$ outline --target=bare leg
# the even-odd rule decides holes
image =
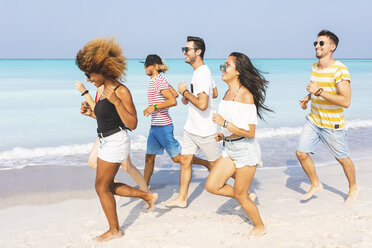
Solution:
[[[166,206],[185,207],[187,206],[187,200],[189,185],[191,180],[192,174],[192,167],[191,163],[194,156],[193,154],[189,155],[182,155],[181,158],[180,184],[180,188],[179,193],[176,199],[170,201],[165,203]]]
[[[103,161],[98,158],[98,163],[96,177],[95,187],[101,203],[102,207],[104,211],[109,224],[109,230],[101,235],[93,239],[93,240],[98,242],[102,242],[121,237],[123,235],[119,225],[117,216],[115,199],[111,190],[114,183],[114,178],[119,168],[119,164],[114,164]]]
[[[348,196],[345,202],[345,205],[350,205],[354,203],[358,195],[359,189],[358,185],[356,183],[355,168],[350,158],[348,156],[347,158],[339,159],[336,160],[343,166],[343,169],[349,183],[349,191]]]
[[[148,188],[145,180],[143,176],[139,170],[135,167],[131,161],[130,156],[128,156],[124,163],[121,164],[122,169],[126,171],[133,179],[140,189],[141,190],[145,192],[150,192]]]
[[[135,167],[131,161],[129,155],[127,159],[124,163],[121,164],[122,169],[128,173],[139,187],[140,187],[140,189],[146,192],[149,192],[147,185],[140,171]],[[93,145],[89,155],[88,162],[88,164],[92,169],[96,170],[97,168],[97,159],[99,143],[99,139],[97,138]]]
[[[309,178],[311,182],[311,187],[309,191],[305,194],[304,194],[302,200],[306,200],[310,198],[317,192],[321,191],[323,188],[322,184],[320,182],[316,173],[314,164],[310,156],[306,153],[296,151],[296,153],[297,157],[303,168],[305,172]]]
[[[233,161],[230,157],[223,158],[225,157],[220,156],[220,158],[216,160],[215,164],[206,181],[205,187],[207,191],[213,194],[220,195],[228,197],[235,198],[234,188],[230,185],[226,184],[227,180],[234,175],[235,175],[236,169],[235,165]],[[256,198],[256,194],[252,193],[248,193],[248,197],[254,202]]]
[[[195,156],[194,155],[192,162],[192,164],[197,164],[201,165],[205,167],[210,171],[212,167],[212,163],[206,160],[199,158]],[[181,154],[176,155],[178,156],[172,158],[172,160],[176,163],[180,163],[181,158]]]
[[[97,159],[99,143],[99,139],[97,138],[94,143],[90,152],[88,159],[88,164],[92,169],[96,170],[97,166]]]
[[[97,193],[100,199],[101,204],[104,211],[109,224],[109,230],[98,237],[93,239],[98,242],[102,242],[121,237],[123,235],[121,230],[119,226],[116,209],[116,205],[115,200],[113,194],[116,194],[122,196],[136,197],[145,200],[150,206],[150,210],[154,210],[154,204],[158,196],[156,193],[148,193],[121,183],[115,183],[114,178],[119,168],[119,163],[110,163],[102,160],[98,158],[98,163],[96,179],[96,185],[95,185]]]
[[[254,225],[253,230],[248,234],[251,236],[260,236],[266,233],[266,230],[261,218],[257,207],[253,201],[248,197],[248,192],[253,180],[256,169],[256,166],[243,166],[245,167],[236,169],[236,175],[234,187],[234,192],[236,200],[240,203],[243,209],[251,219]]]
[[[234,174],[236,170],[234,162],[228,157],[225,158],[221,156],[220,157],[216,162],[206,181],[205,187],[207,191],[213,194],[220,195],[233,198],[235,197],[234,190],[234,188],[230,185],[226,184],[226,181]]]
[[[144,179],[146,183],[146,185],[149,185],[150,180],[153,173],[155,161],[156,154],[146,154],[145,160],[146,158],[145,164],[144,175]]]

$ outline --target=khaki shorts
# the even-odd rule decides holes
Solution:
[[[182,149],[181,154],[184,155],[189,155],[193,154],[194,155],[198,153],[199,149],[201,149],[208,161],[213,161],[217,160],[220,156],[221,155],[220,150],[218,144],[215,140],[215,135],[211,135],[209,136],[203,137],[189,133],[185,131],[184,132],[182,144]]]

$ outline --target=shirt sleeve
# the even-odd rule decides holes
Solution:
[[[169,89],[169,85],[167,81],[165,80],[167,79],[157,79],[159,80],[154,80],[154,85],[156,92],[162,92],[160,91],[165,90]]]
[[[337,84],[342,81],[346,80],[350,81],[350,75],[348,70],[346,66],[340,66],[336,72],[335,75],[334,74],[336,84]]]
[[[209,96],[213,86],[213,79],[211,73],[207,70],[201,70],[196,76],[194,82],[193,80],[194,94],[197,95],[203,92]]]

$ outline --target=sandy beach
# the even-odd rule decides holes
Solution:
[[[0,244],[0,248],[37,247],[67,247],[71,248],[94,247],[180,247],[309,247],[342,248],[346,247],[365,248],[372,247],[372,184],[370,179],[372,175],[371,159],[355,161],[360,189],[358,200],[353,206],[345,206],[344,202],[348,188],[347,181],[340,166],[333,164],[316,168],[325,189],[307,201],[301,201],[301,197],[310,186],[302,169],[297,167],[282,169],[261,169],[257,171],[251,190],[257,194],[256,202],[268,230],[267,234],[259,238],[248,238],[248,233],[252,227],[252,223],[240,207],[236,200],[213,195],[204,190],[207,171],[194,171],[189,193],[189,205],[186,209],[165,207],[160,203],[174,197],[178,191],[179,171],[156,171],[153,177],[151,191],[159,193],[156,210],[150,214],[142,209],[143,202],[137,199],[121,198],[117,203],[119,221],[124,234],[122,238],[103,243],[95,243],[91,239],[107,230],[108,226],[94,189],[94,171],[87,167],[65,167],[61,166],[43,167],[30,167],[18,170],[0,171]],[[131,185],[135,183],[121,170],[118,179]]]

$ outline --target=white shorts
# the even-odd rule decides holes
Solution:
[[[114,163],[123,163],[127,158],[129,154],[130,146],[130,139],[128,135],[126,130],[122,130],[118,132],[107,137],[101,138],[99,138],[99,141],[98,158],[107,162]]]
[[[184,155],[197,154],[198,150],[201,149],[208,161],[213,161],[217,160],[220,156],[221,155],[218,144],[215,140],[215,135],[211,135],[209,136],[203,137],[189,133],[185,131],[184,132],[182,144],[182,150],[181,154]]]
[[[261,152],[259,144],[254,138],[245,138],[240,140],[234,141],[225,141],[225,148],[222,153],[222,157],[230,157],[234,162],[236,168],[242,168],[245,166],[262,166],[261,156]]]

